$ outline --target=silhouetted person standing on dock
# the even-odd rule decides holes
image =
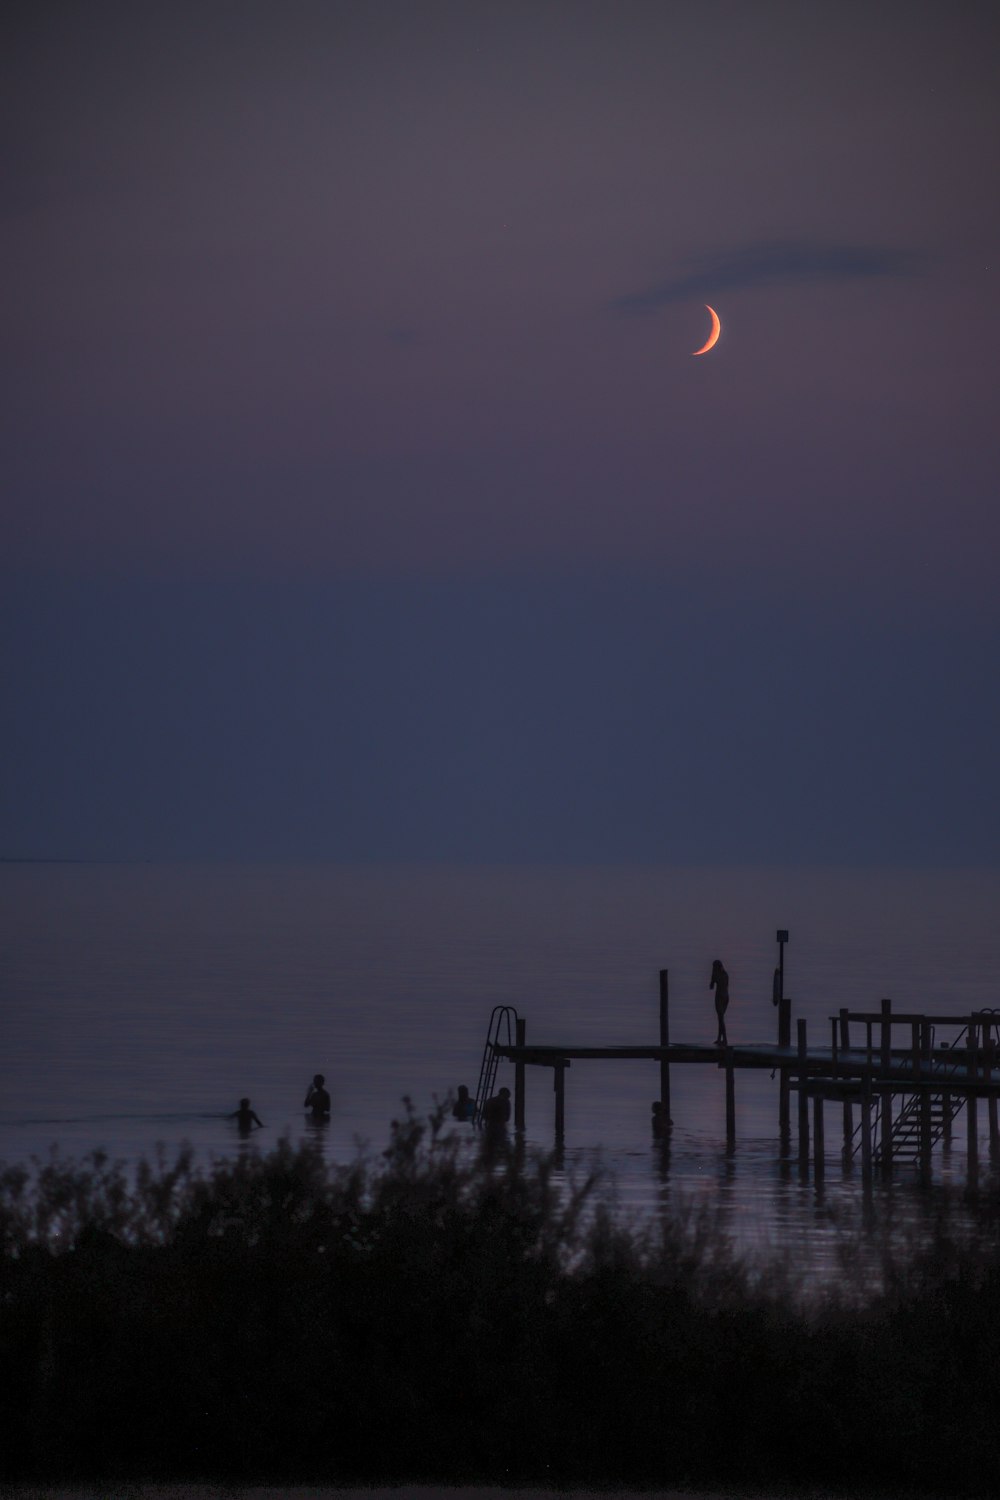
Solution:
[[[249,1135],[254,1128],[263,1128],[263,1123],[256,1114],[251,1107],[250,1098],[241,1098],[238,1109],[227,1117],[237,1121],[239,1131],[241,1135]]]
[[[725,1019],[725,1015],[729,1002],[729,976],[720,959],[713,960],[709,989],[715,989],[715,1006],[718,1022],[718,1030],[715,1045],[728,1046]]]
[[[310,1118],[313,1123],[325,1123],[329,1121],[331,1110],[331,1100],[329,1092],[325,1088],[325,1079],[324,1075],[317,1073],[308,1087],[304,1102],[305,1107],[310,1110]]]

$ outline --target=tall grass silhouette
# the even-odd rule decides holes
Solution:
[[[445,1106],[420,1117],[408,1102],[384,1152],[332,1166],[309,1144],[199,1166],[189,1151],[127,1171],[101,1154],[0,1171],[0,1423],[6,1436],[0,1461],[6,1481],[163,1479],[349,1483],[408,1481],[631,1485],[829,1486],[922,1489],[940,1496],[1000,1491],[993,1426],[1000,1396],[1000,1261],[995,1219],[987,1202],[974,1238],[945,1207],[920,1240],[885,1239],[879,1286],[856,1283],[846,1240],[844,1281],[818,1294],[785,1258],[754,1266],[737,1256],[710,1213],[689,1213],[638,1227],[619,1218],[598,1175],[567,1183],[548,1156],[503,1147],[486,1156],[444,1130]]]

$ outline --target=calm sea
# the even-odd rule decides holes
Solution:
[[[656,1042],[658,1035],[658,970],[670,970],[671,1040],[711,1041],[715,1021],[708,981],[712,958],[721,957],[731,976],[731,1041],[774,1041],[777,1016],[770,999],[778,927],[789,929],[785,988],[816,1041],[829,1037],[829,1017],[842,1006],[876,1009],[883,995],[908,1008],[961,1013],[1000,1004],[1000,872],[793,869],[513,868],[12,864],[1,866],[0,1159],[21,1162],[54,1146],[76,1157],[100,1146],[126,1161],[188,1141],[204,1160],[244,1150],[226,1113],[246,1094],[265,1125],[256,1144],[306,1133],[301,1101],[312,1073],[326,1073],[334,1113],[322,1147],[335,1161],[352,1158],[361,1141],[381,1150],[406,1095],[422,1113],[462,1081],[475,1089],[491,1007],[511,1003],[525,1019],[530,1041],[575,1043]],[[567,1074],[565,1160],[570,1173],[599,1155],[614,1176],[625,1212],[652,1213],[665,1201],[711,1201],[721,1208],[737,1242],[752,1248],[822,1237],[831,1209],[858,1197],[857,1181],[841,1179],[837,1131],[828,1123],[828,1171],[824,1195],[778,1160],[777,1084],[766,1074],[737,1073],[737,1145],[726,1154],[723,1075],[710,1067],[674,1069],[669,1171],[650,1137],[650,1103],[659,1091],[655,1062],[577,1062]],[[552,1072],[528,1069],[528,1143],[553,1144]],[[935,1168],[941,1181],[962,1164]]]

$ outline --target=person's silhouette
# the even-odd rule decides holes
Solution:
[[[715,989],[715,1007],[717,1015],[718,1025],[717,1035],[715,1045],[728,1046],[725,1019],[725,1015],[729,1002],[729,977],[720,959],[713,960],[709,989]]]
[[[471,1120],[475,1113],[475,1102],[470,1096],[468,1087],[463,1084],[457,1087],[457,1097],[451,1111],[453,1118],[463,1121]]]
[[[510,1095],[510,1089],[503,1087],[485,1102],[482,1112],[482,1120],[487,1129],[501,1133],[505,1130],[511,1114]]]
[[[241,1134],[248,1135],[255,1128],[263,1128],[263,1123],[251,1107],[251,1102],[249,1098],[241,1098],[238,1109],[230,1114],[228,1118],[236,1120]]]
[[[329,1092],[325,1088],[325,1080],[324,1075],[317,1073],[308,1087],[304,1102],[305,1107],[310,1110],[311,1118],[314,1123],[329,1121],[331,1110],[331,1101]]]

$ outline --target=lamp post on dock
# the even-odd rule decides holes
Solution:
[[[778,1045],[782,1047],[790,1047],[790,1010],[784,994],[784,947],[790,937],[787,929],[778,929],[775,936],[779,946],[779,963],[774,978],[773,1002],[778,1008]]]

